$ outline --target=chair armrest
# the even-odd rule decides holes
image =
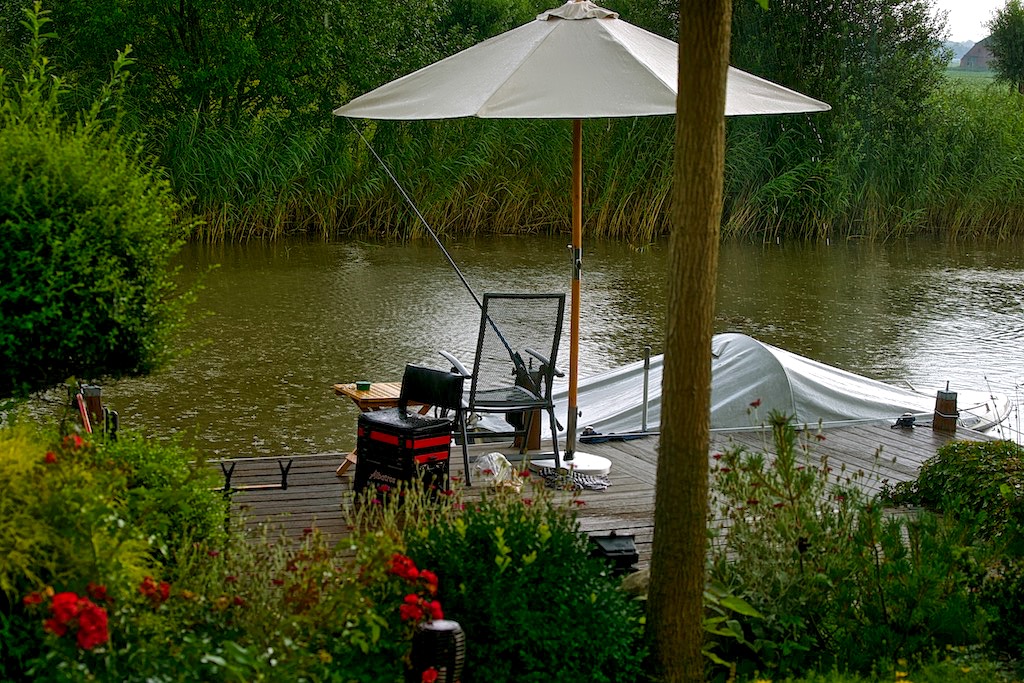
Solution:
[[[524,351],[539,361],[542,366],[551,367],[551,363],[549,359],[545,357],[535,350],[530,348],[525,348]],[[556,368],[552,367],[553,376],[563,377],[565,373]]]
[[[470,379],[472,375],[459,360],[450,353],[442,350],[438,352],[451,363],[453,372],[460,374],[466,379]]]

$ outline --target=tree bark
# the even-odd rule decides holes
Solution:
[[[708,494],[708,468],[711,365],[710,349],[713,324],[723,186],[726,83],[730,34],[731,4],[729,0],[704,0],[692,3],[680,2],[680,62],[677,107],[671,244],[661,434],[656,491],[655,522],[648,607],[648,636],[655,674],[665,682],[703,681],[704,661],[701,653]]]

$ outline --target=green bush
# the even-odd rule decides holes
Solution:
[[[993,647],[1006,653],[1018,661],[1024,660],[1024,623],[1021,619],[1021,615],[1024,611],[1024,557],[1004,557],[990,567],[985,576],[980,589],[980,601],[992,614],[993,622],[990,628]]]
[[[424,520],[415,516],[405,526],[404,535],[409,554],[417,563],[434,568],[440,578],[439,597],[449,618],[459,621],[467,637],[465,681],[563,682],[637,681],[644,656],[640,629],[641,605],[623,593],[604,562],[590,557],[591,547],[586,535],[580,532],[570,503],[557,503],[550,492],[540,487],[527,499],[514,491],[487,492],[479,502]]]
[[[376,535],[351,540],[341,552],[312,531],[299,543],[240,533],[222,550],[197,544],[165,578],[145,577],[133,593],[118,598],[95,596],[109,615],[105,638],[95,637],[91,648],[78,637],[83,625],[70,618],[68,632],[58,635],[42,618],[57,614],[49,604],[57,597],[35,597],[25,611],[32,617],[23,627],[42,646],[23,670],[35,681],[97,680],[122,683],[150,681],[342,681],[346,683],[401,683],[405,678],[415,626],[441,609],[435,598],[436,575],[415,567],[388,536]],[[423,608],[412,606],[412,595]]]
[[[114,80],[89,110],[67,117],[59,107],[64,88],[41,52],[47,19],[38,7],[28,15],[33,34],[28,70],[21,78],[7,81],[0,76],[0,363],[0,396],[17,396],[54,386],[73,376],[86,379],[144,374],[160,366],[171,355],[170,336],[182,322],[184,307],[190,295],[177,292],[171,263],[185,236],[169,186],[133,142],[118,132],[116,103],[128,61],[123,54],[114,65]]]
[[[102,470],[94,466],[95,447],[74,434],[49,445],[41,432],[22,423],[0,431],[0,478],[4,483],[0,503],[0,630],[8,636],[0,639],[0,680],[18,679],[26,662],[38,654],[42,641],[26,636],[28,622],[22,600],[30,594],[72,592],[85,595],[91,585],[104,585],[112,596],[128,596],[150,567],[149,543],[126,512],[123,502],[124,477],[113,468]]]
[[[945,645],[983,642],[985,635],[985,614],[977,608],[971,589],[979,581],[980,570],[961,527],[942,523],[927,512],[915,519],[892,517],[866,491],[869,473],[833,471],[826,459],[813,455],[812,438],[801,440],[784,415],[771,415],[776,459],[738,449],[719,454],[713,473],[713,513],[721,522],[721,536],[712,545],[711,577],[729,587],[761,613],[762,618],[744,622],[752,650],[725,653],[725,659],[744,660],[749,669],[788,675],[820,667],[867,672],[881,662],[921,656]]]
[[[894,487],[886,492],[887,500],[894,504],[916,504],[950,515],[969,525],[985,539],[992,541],[998,540],[1018,556],[1022,553],[1021,532],[1024,527],[1024,448],[1010,440],[980,442],[954,441],[942,446],[935,456],[924,463],[916,481]]]
[[[222,483],[221,475],[206,465],[200,454],[176,445],[148,441],[137,434],[121,431],[116,440],[106,442],[97,448],[97,456],[104,461],[97,466],[116,467],[125,477],[126,494],[125,499],[129,516],[136,521],[138,528],[150,541],[153,550],[164,564],[173,562],[176,550],[194,541],[201,541],[213,548],[220,546],[225,541],[228,503],[222,495],[213,490]]]

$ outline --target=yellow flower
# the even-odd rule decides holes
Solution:
[[[904,671],[900,671],[899,670],[895,671],[895,676],[897,680],[901,680],[901,681],[905,680],[908,674]]]
[[[226,609],[229,603],[229,598],[222,595],[213,601],[214,606],[218,611],[222,611]]]
[[[321,662],[325,664],[331,663],[333,659],[330,653],[323,649],[318,652],[318,656]]]

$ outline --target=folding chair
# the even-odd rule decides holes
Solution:
[[[526,456],[532,424],[542,410],[547,412],[551,429],[552,447],[557,467],[561,467],[558,445],[558,424],[554,414],[552,387],[554,376],[564,376],[555,366],[561,334],[565,300],[565,294],[508,294],[488,293],[483,296],[480,326],[472,372],[449,352],[440,352],[452,365],[453,371],[472,381],[469,396],[463,411],[463,446],[465,450],[465,421],[486,414],[505,414],[505,420],[497,420],[487,431],[488,435],[514,435],[520,439],[520,456]],[[466,480],[469,485],[468,456],[463,455],[467,465]]]

